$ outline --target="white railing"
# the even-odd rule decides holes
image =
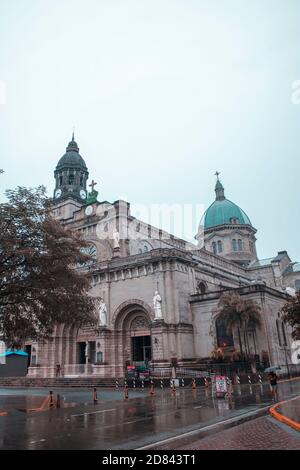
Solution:
[[[200,371],[188,369],[187,368],[177,367],[175,373],[176,371],[176,377],[188,377],[195,378],[206,377],[211,374],[206,371]],[[149,369],[152,373],[154,377],[163,378],[171,378],[172,374],[172,368],[154,368],[154,370]]]

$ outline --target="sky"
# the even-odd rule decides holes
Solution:
[[[299,221],[300,92],[295,99],[295,92],[300,85],[300,0],[85,0],[0,0],[0,167],[6,171],[0,178],[0,201],[4,201],[4,189],[20,186],[34,187],[44,183],[52,196],[54,185],[53,172],[69,141],[75,125],[75,136],[92,178],[98,182],[99,199],[113,201],[123,197],[133,204],[185,204],[207,208],[214,199],[215,171],[219,170],[226,196],[246,212],[257,229],[257,249],[260,258],[269,257],[286,248],[293,260],[300,260]]]

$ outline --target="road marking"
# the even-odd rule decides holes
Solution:
[[[40,442],[44,442],[47,440],[45,439],[41,439],[36,441],[31,441],[30,444],[35,444]]]
[[[101,410],[92,412],[88,412],[80,414],[76,414],[70,416],[72,417],[85,416],[87,415],[103,413],[111,411],[115,411],[117,409],[109,409],[105,410]]]

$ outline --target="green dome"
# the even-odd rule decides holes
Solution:
[[[68,145],[66,149],[66,153],[61,157],[56,167],[56,170],[60,170],[64,168],[79,168],[87,172],[87,168],[84,160],[79,153],[79,149],[77,144],[74,139],[74,135],[73,134],[72,140]]]
[[[204,229],[209,229],[217,226],[224,225],[234,224],[241,225],[252,225],[249,218],[242,209],[235,204],[229,200],[225,198],[224,191],[222,184],[218,178],[215,188],[216,195],[216,199],[206,211],[203,217],[203,221]]]
[[[250,220],[243,210],[235,204],[229,200],[225,199],[214,201],[205,213],[204,218],[204,228],[206,229],[226,224],[233,224],[231,223],[246,225],[252,225]]]

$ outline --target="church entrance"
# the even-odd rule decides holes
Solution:
[[[130,339],[131,361],[132,365],[139,366],[147,366],[151,358],[151,342],[150,327],[147,317],[139,314],[135,316],[132,320],[130,324]]]
[[[144,365],[148,364],[151,359],[151,337],[149,336],[136,336],[131,338],[132,345],[131,346],[132,356],[132,360],[135,365]]]
[[[148,370],[152,360],[152,347],[151,324],[150,314],[143,306],[136,303],[128,304],[119,312],[115,322],[115,331],[116,335],[115,350],[116,359],[120,366],[120,370],[119,374],[137,373]]]

